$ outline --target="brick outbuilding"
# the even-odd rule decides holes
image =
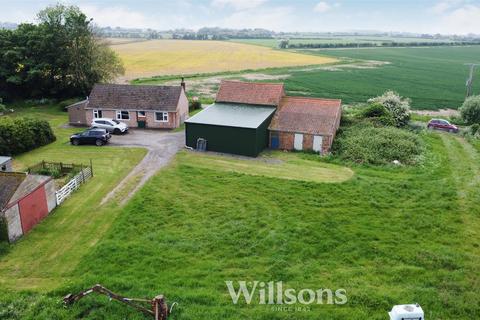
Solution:
[[[341,100],[284,96],[281,101],[269,127],[270,133],[270,140],[269,145],[271,149],[294,150],[305,150],[318,152],[324,154],[329,152],[341,120]]]

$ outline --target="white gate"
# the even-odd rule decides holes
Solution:
[[[321,153],[322,152],[323,136],[314,136],[313,139],[313,151]]]
[[[301,134],[295,133],[294,140],[294,149],[297,150],[303,150],[303,134]]]
[[[71,193],[80,187],[80,185],[92,177],[92,172],[91,167],[88,167],[84,168],[65,185],[60,189],[56,192],[56,197],[57,205],[61,204]]]

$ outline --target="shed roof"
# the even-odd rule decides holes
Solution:
[[[283,83],[265,83],[251,82],[231,81],[223,80],[218,91],[216,98],[216,102],[236,103],[262,105],[278,106],[282,97],[284,94],[284,87]]]
[[[89,99],[87,109],[105,109],[128,110],[138,110],[142,111],[147,110],[176,111],[179,99],[183,89],[180,85],[176,86],[135,85],[107,84],[96,84],[92,90]]]
[[[52,179],[50,176],[39,175],[35,174],[28,174],[22,182],[17,188],[17,189],[13,195],[10,199],[9,203],[13,203],[17,201],[30,194],[40,186]]]
[[[88,99],[83,99],[85,100],[79,101],[77,102],[72,104],[65,107],[67,109],[71,107],[81,107],[83,108],[87,106],[89,101]]]
[[[20,185],[26,177],[25,173],[1,172],[0,173],[0,211],[8,204]]]
[[[277,111],[269,127],[270,130],[314,134],[329,135],[333,135],[337,129],[337,120],[341,113],[341,100],[333,99],[308,98],[304,97],[290,97],[288,96],[283,98]]]
[[[276,109],[275,107],[260,106],[255,106],[244,104],[215,103],[185,121],[187,123],[214,125],[245,128],[257,128],[269,117],[274,113]]]
[[[0,156],[0,164],[2,164],[12,159],[10,158],[12,157],[5,156]]]

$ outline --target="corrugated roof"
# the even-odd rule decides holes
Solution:
[[[329,135],[333,135],[337,129],[337,120],[341,113],[341,100],[333,99],[307,98],[305,97],[284,97],[281,102],[279,107],[269,127],[270,130],[303,133]]]
[[[182,86],[131,85],[109,84],[96,84],[90,94],[87,109],[94,109],[137,110],[143,111],[146,110],[155,110],[176,112],[178,103],[182,90]]]
[[[218,91],[216,98],[216,102],[236,103],[262,105],[278,106],[282,97],[284,94],[284,87],[283,83],[265,83],[251,82],[231,81],[223,80]]]
[[[188,123],[225,126],[247,128],[256,128],[262,124],[265,120],[275,112],[276,108],[264,106],[255,106],[244,104],[215,103],[185,121]]]
[[[13,196],[20,185],[24,180],[26,178],[26,174],[22,173],[0,172],[0,211],[10,202],[10,200]]]
[[[71,107],[78,107],[76,106],[86,107],[88,104],[89,100],[87,99],[80,101],[72,104],[64,108],[66,108],[67,109]]]
[[[28,195],[40,186],[44,184],[48,181],[52,179],[52,178],[48,176],[32,174],[28,174],[22,182],[18,187],[14,194],[11,198],[9,202],[9,203],[13,203]]]

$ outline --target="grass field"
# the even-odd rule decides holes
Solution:
[[[176,75],[229,71],[235,71],[276,67],[325,64],[335,62],[336,58],[330,58],[269,49],[265,47],[219,41],[159,40],[121,44],[117,44],[111,47],[119,54],[125,65],[126,69],[125,79],[130,79],[160,75]]]
[[[285,79],[286,89],[289,93],[331,98],[341,98],[344,103],[364,102],[369,98],[380,94],[386,90],[392,89],[398,91],[401,95],[411,98],[413,107],[417,109],[430,109],[451,108],[456,109],[462,104],[465,94],[465,81],[468,75],[468,68],[465,63],[479,61],[480,49],[479,45],[470,47],[411,48],[386,48],[335,50],[322,51],[316,50],[308,50],[310,54],[328,55],[339,58],[344,57],[355,59],[384,61],[390,63],[372,68],[359,68],[351,67],[327,69],[324,68],[294,71],[289,78]],[[474,83],[474,93],[480,93],[480,83]]]
[[[43,106],[39,107],[26,107],[18,108],[14,116],[21,116],[26,115],[46,119],[51,123],[58,141],[19,156],[15,156],[14,166],[16,170],[24,170],[29,166],[44,160],[49,161],[81,164],[87,164],[93,160],[94,178],[84,185],[32,231],[13,246],[8,254],[0,258],[0,287],[9,287],[46,290],[65,283],[80,260],[101,237],[113,222],[120,209],[116,203],[109,203],[103,206],[98,205],[102,199],[146,154],[146,150],[139,148],[118,148],[87,146],[75,147],[70,145],[69,137],[73,132],[77,132],[82,129],[64,129],[60,127],[67,122],[66,113],[58,111],[56,106]]]
[[[182,152],[172,164],[149,181],[124,208],[98,208],[98,201],[104,188],[113,182],[117,167],[103,164],[98,169],[99,174],[50,217],[0,259],[0,318],[15,319],[146,319],[136,311],[102,297],[88,296],[70,309],[63,308],[59,301],[64,294],[100,283],[129,296],[152,297],[162,292],[170,300],[179,302],[171,319],[384,319],[393,304],[419,302],[426,312],[427,319],[474,319],[480,317],[480,306],[474,302],[480,300],[480,225],[479,206],[480,144],[473,145],[454,135],[429,133],[422,136],[427,147],[426,158],[422,166],[401,168],[353,166],[354,176],[343,182],[322,182],[290,176],[292,168],[283,167],[274,173],[260,163],[249,168],[243,166],[244,160]],[[295,312],[273,311],[269,305],[233,305],[225,285],[226,280],[282,281],[289,288],[345,288],[349,302],[344,306],[310,305],[310,310]],[[277,159],[297,166],[297,171],[312,172],[312,164],[342,173],[342,167],[326,163],[313,154],[267,154],[267,160]],[[63,158],[88,158],[89,149],[75,149],[59,142],[19,158],[18,164],[24,165],[36,158],[62,150]],[[133,156],[136,152],[118,148],[123,155]],[[63,121],[53,113],[48,115],[54,123]],[[108,159],[108,153],[98,157]]]

